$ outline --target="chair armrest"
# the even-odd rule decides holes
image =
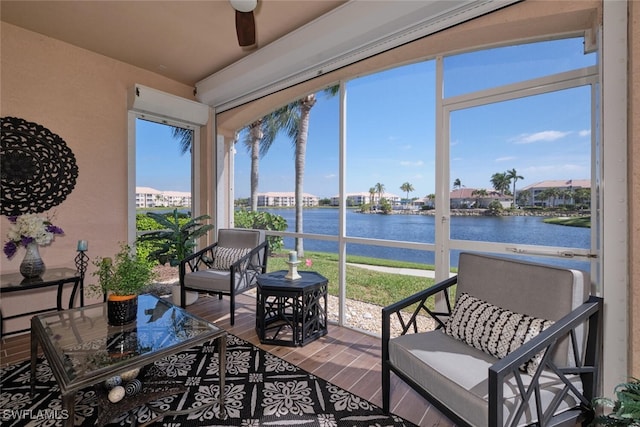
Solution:
[[[184,275],[187,273],[187,267],[189,268],[189,272],[199,271],[201,265],[206,265],[208,269],[211,265],[213,258],[214,249],[218,244],[217,242],[202,249],[186,257],[180,262],[179,267],[179,273],[180,283],[183,284]]]
[[[243,264],[246,264],[252,257],[259,256],[261,251],[264,250],[266,254],[266,249],[268,244],[266,240],[259,245],[243,256],[230,266],[230,268],[238,270],[238,269],[242,268]],[[260,257],[260,260],[264,260],[266,264],[266,256],[264,257]]]
[[[255,284],[255,280],[258,274],[263,274],[266,272],[267,264],[268,242],[265,240],[230,266],[230,273],[232,282],[232,286],[236,291],[250,288]],[[239,276],[240,280],[236,280],[236,276]]]
[[[558,408],[564,396],[570,393],[578,399],[584,407],[589,408],[596,394],[599,371],[599,358],[602,324],[602,298],[592,296],[589,300],[556,322],[550,327],[493,365],[489,369],[489,426],[503,426],[503,383],[512,373],[517,382],[520,399],[518,403],[518,411],[513,419],[515,425],[527,408],[531,396],[538,398],[540,389],[539,378],[544,370],[553,371],[564,384],[563,392],[557,395],[547,408],[535,407],[541,427],[546,425]],[[558,345],[565,337],[569,337],[569,343],[573,351],[573,365],[560,367],[552,360],[551,356]],[[535,372],[529,385],[525,387],[522,377],[525,373],[518,368],[543,350],[544,354]],[[583,383],[583,392],[578,391],[567,376],[572,374],[579,374]],[[588,327],[588,334],[586,338],[586,347],[583,351],[579,345],[579,327]]]
[[[417,316],[424,311],[438,323],[437,328],[443,327],[444,323],[439,317],[448,317],[452,311],[448,290],[452,286],[457,284],[457,276],[454,276],[386,307],[382,308],[382,358],[383,364],[389,361],[389,354],[388,347],[391,336],[391,319],[395,314],[402,327],[401,335],[404,335],[412,329],[414,333],[419,333],[418,329]],[[442,292],[444,295],[447,307],[447,312],[436,312],[429,309],[426,304],[428,299]],[[402,310],[415,304],[417,305],[407,323],[402,316]]]
[[[451,309],[451,303],[447,289],[457,283],[457,276],[454,276],[397,302],[385,307],[382,309],[383,333],[383,338],[385,329],[389,329],[391,317],[395,314],[403,328],[402,335],[406,334],[412,326],[415,334],[417,331],[417,325],[415,321],[416,317],[424,311],[438,323],[438,328],[444,326],[444,322],[438,317],[450,315]],[[436,312],[429,309],[426,304],[428,299],[441,292],[444,294],[448,312]],[[401,315],[401,311],[414,304],[418,304],[413,313],[409,321],[405,323]]]

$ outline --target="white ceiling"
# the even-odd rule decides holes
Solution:
[[[1,20],[157,73],[192,86],[201,80],[252,53],[256,49],[243,49],[238,46],[235,30],[235,13],[227,0],[191,1],[180,0],[172,1],[15,1],[1,0],[0,5],[0,16]],[[346,0],[259,0],[255,13],[257,48],[263,47],[344,3]]]

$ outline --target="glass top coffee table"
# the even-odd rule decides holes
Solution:
[[[66,425],[74,425],[74,400],[75,392],[89,386],[96,385],[124,372],[143,367],[165,357],[213,340],[217,341],[219,354],[220,378],[219,414],[225,414],[223,393],[225,378],[226,331],[160,298],[150,295],[139,295],[138,300],[138,315],[136,320],[123,326],[108,326],[106,303],[82,307],[32,317],[31,325],[31,394],[35,396],[37,351],[40,344],[61,390],[63,410],[67,411]],[[126,399],[110,408],[100,408],[101,412],[119,414],[130,410],[131,399]],[[136,397],[136,401],[144,401],[145,394]],[[158,397],[150,393],[149,398]]]

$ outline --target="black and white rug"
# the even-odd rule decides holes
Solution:
[[[215,345],[203,345],[156,362],[147,372],[159,371],[169,379],[187,385],[187,391],[155,400],[147,405],[116,416],[109,425],[132,425],[150,423],[154,425],[171,427],[232,425],[241,426],[412,426],[414,425],[394,415],[385,415],[379,407],[301,369],[232,335],[228,335],[226,356],[225,417],[221,420],[219,413],[218,353]],[[65,419],[58,386],[46,360],[39,358],[37,368],[37,392],[33,400],[30,395],[30,363],[24,362],[0,369],[0,425],[5,426],[63,426]],[[75,425],[93,425],[98,417],[98,401],[96,387],[80,390],[75,397]],[[178,412],[194,408],[195,410],[178,415],[158,417],[164,411]]]

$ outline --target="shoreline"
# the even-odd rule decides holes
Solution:
[[[590,211],[579,212],[575,211],[538,211],[518,209],[514,210],[505,210],[498,213],[497,214],[488,209],[451,209],[450,212],[451,216],[489,216],[493,217],[498,216],[526,216],[567,218],[572,217],[590,217],[591,215]],[[435,216],[435,210],[430,210],[421,211],[413,210],[400,210],[387,213],[386,215],[426,215]],[[385,214],[381,211],[376,211],[364,212],[356,211],[357,213],[368,214]]]

